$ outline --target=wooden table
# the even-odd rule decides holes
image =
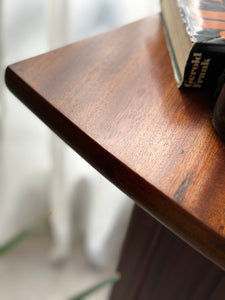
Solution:
[[[67,143],[106,177],[137,202],[138,206],[144,209],[135,208],[124,246],[119,267],[122,273],[122,279],[113,291],[111,299],[193,299],[207,299],[213,295],[214,299],[223,299],[225,288],[224,272],[225,264],[225,145],[215,133],[212,127],[210,117],[210,96],[202,92],[177,90],[163,33],[160,14],[145,19],[97,36],[9,66],[6,71],[6,82],[10,90]]]

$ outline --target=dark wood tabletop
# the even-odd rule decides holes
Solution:
[[[222,268],[225,267],[225,145],[215,133],[211,123],[210,110],[211,97],[204,92],[178,90],[175,82],[167,49],[160,15],[155,15],[120,28],[9,66],[6,71],[6,83],[11,91],[42,120],[66,142],[105,176],[137,202],[145,210],[182,239]]]

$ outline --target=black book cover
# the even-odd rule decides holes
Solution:
[[[184,26],[192,44],[189,55],[186,62],[186,66],[183,74],[179,69],[173,47],[173,36],[169,36],[167,25],[164,19],[164,25],[171,56],[173,67],[175,70],[178,87],[193,88],[203,88],[211,90],[215,90],[225,66],[225,0],[208,0],[204,1],[194,0],[166,0],[169,1],[176,1],[179,9],[180,15],[184,24]],[[166,12],[162,12],[163,15]]]

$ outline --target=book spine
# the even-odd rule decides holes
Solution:
[[[224,57],[225,47],[220,45],[216,45],[203,43],[194,43],[189,55],[186,65],[184,75],[180,87],[188,88],[205,89],[211,91],[215,91],[219,81],[219,78],[223,72],[225,65],[225,61]]]

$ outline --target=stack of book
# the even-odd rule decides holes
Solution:
[[[225,0],[207,0],[203,1],[195,0],[161,0],[162,15],[165,32],[175,77],[179,88],[188,88],[207,89],[211,91],[215,91],[217,87],[224,69],[225,69]]]
[[[225,142],[225,62],[225,0],[206,0],[202,1],[198,0],[161,0],[162,16],[167,43],[176,80],[179,88],[188,88],[205,89],[213,93],[216,99],[212,116],[212,122],[216,131]]]

